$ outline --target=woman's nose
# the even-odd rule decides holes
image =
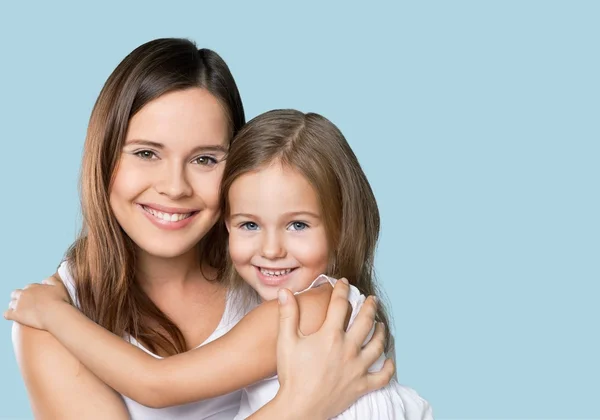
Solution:
[[[192,195],[193,190],[187,178],[184,166],[179,164],[175,164],[165,165],[164,171],[161,175],[161,179],[156,184],[156,191],[174,200]]]

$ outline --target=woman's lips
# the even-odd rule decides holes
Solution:
[[[174,212],[173,213],[159,210],[159,209],[166,209],[166,207],[152,206],[137,204],[137,206],[148,219],[156,226],[165,230],[176,230],[181,229],[187,226],[192,222],[199,211],[193,210],[189,211],[188,209],[175,209],[182,212]],[[187,210],[187,212],[183,212]]]

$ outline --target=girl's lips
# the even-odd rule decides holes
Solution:
[[[275,276],[270,276],[263,274],[260,267],[254,266],[257,273],[258,278],[260,282],[267,286],[273,287],[280,286],[286,282],[294,272],[298,268],[294,268],[288,273],[283,275]],[[276,271],[278,270],[273,270]]]
[[[161,229],[166,230],[176,230],[181,229],[189,225],[194,219],[199,212],[198,211],[192,212],[192,214],[184,219],[175,221],[168,221],[158,217],[152,214],[144,208],[144,206],[140,204],[137,204],[136,207],[156,226]],[[156,207],[151,206],[153,210]]]

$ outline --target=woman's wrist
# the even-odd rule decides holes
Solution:
[[[277,396],[272,401],[273,405],[272,410],[278,414],[279,418],[286,420],[298,420],[310,418],[312,420],[327,420],[327,417],[315,407],[310,407],[309,401],[304,400],[300,395],[289,392],[283,387],[279,389]]]

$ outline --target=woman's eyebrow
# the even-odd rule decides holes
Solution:
[[[220,144],[215,144],[213,145],[203,145],[195,147],[191,152],[192,154],[200,152],[217,152],[228,153],[228,147]],[[139,145],[151,147],[158,149],[163,149],[165,148],[164,144],[157,142],[148,140],[140,139],[133,139],[127,141],[125,145]]]
[[[227,153],[229,149],[225,146],[218,144],[215,145],[205,145],[199,146],[194,148],[191,153],[194,154],[200,152],[218,152]]]
[[[161,143],[156,142],[147,140],[139,139],[134,139],[126,141],[125,145],[142,145],[151,147],[159,149],[163,149],[164,147],[165,146]]]

